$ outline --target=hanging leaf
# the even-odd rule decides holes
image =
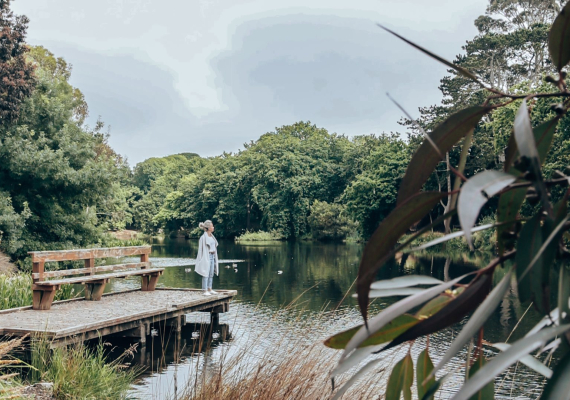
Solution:
[[[491,381],[468,400],[490,400],[494,399],[494,382],[492,379]],[[471,367],[469,371],[469,378],[473,377],[476,373],[478,371],[486,364],[484,356],[481,351],[479,356],[475,362]]]
[[[361,313],[365,322],[367,319],[367,311],[368,307],[370,286],[375,277],[378,270],[386,261],[388,256],[400,237],[415,223],[422,219],[446,194],[438,192],[423,192],[417,194],[391,212],[382,222],[369,240],[365,247],[359,268],[356,286],[356,291],[358,295],[358,301]]]
[[[452,115],[433,130],[429,135],[432,140],[440,150],[441,154],[445,154],[447,152],[476,126],[483,116],[489,112],[492,108],[479,106],[473,106],[460,111]],[[402,204],[409,198],[420,191],[426,181],[430,176],[442,158],[429,142],[425,140],[414,154],[409,164],[399,190],[397,204]]]
[[[364,347],[386,343],[392,340],[403,332],[419,322],[419,318],[408,314],[403,314],[388,323],[384,328],[372,335],[362,343],[360,347]],[[335,335],[327,339],[324,343],[327,347],[335,349],[344,349],[347,343],[362,326],[361,325]]]
[[[494,312],[510,286],[512,274],[512,271],[509,271],[476,310],[469,320],[464,326],[459,334],[450,345],[432,373],[433,375],[455,356],[458,354],[463,347],[479,330]]]
[[[417,370],[417,391],[419,399],[423,399],[427,392],[429,388],[435,384],[435,377],[428,379],[428,376],[430,376],[433,369],[433,364],[430,358],[429,353],[427,348],[421,352],[418,358],[416,370]],[[433,395],[429,398],[433,399]]]
[[[439,389],[442,385],[444,381],[448,376],[449,375],[447,375],[436,381],[430,386],[428,388],[424,394],[423,397],[420,397],[421,400],[433,400],[435,394]]]
[[[548,43],[550,55],[554,65],[560,71],[567,65],[570,60],[570,1],[563,8],[552,24],[549,35],[549,43]]]
[[[570,318],[570,267],[567,260],[562,260],[559,270],[558,302],[558,306],[557,310],[561,310],[564,316],[565,314],[564,322],[567,322]]]
[[[409,288],[404,288],[387,289],[377,290],[371,290],[369,293],[369,298],[380,298],[384,297],[403,296],[407,296],[411,295],[416,294],[423,291],[425,289],[417,288]],[[355,293],[352,297],[358,297]]]
[[[397,37],[402,40],[431,57],[442,63],[447,66],[455,70],[460,74],[478,83],[482,86],[482,85],[476,76],[472,73],[465,69],[442,58],[438,56],[424,48],[412,42],[389,29],[379,24],[376,24],[381,28]]]
[[[548,382],[544,390],[541,400],[552,400],[567,399],[570,392],[570,353],[567,353],[565,357],[560,361],[554,370],[552,377]]]
[[[431,300],[427,303],[413,316],[409,314],[403,314],[395,318],[387,324],[384,328],[373,334],[360,345],[359,348],[387,343],[423,319],[427,318],[435,314],[465,290],[462,286],[453,291],[444,293]],[[337,349],[344,349],[351,338],[364,325],[360,325],[337,334],[327,339],[324,343],[327,347]]]
[[[536,262],[530,271],[525,276],[521,277],[526,270],[534,256],[538,252],[542,245],[542,235],[540,223],[541,221],[540,214],[537,214],[525,223],[521,231],[517,246],[517,252],[515,258],[517,278],[518,278],[518,289],[519,299],[523,302],[530,300],[533,296],[533,288],[531,284],[533,280],[540,279],[542,272],[542,260],[540,259]]]
[[[462,320],[467,314],[475,309],[486,297],[492,284],[492,270],[480,275],[472,281],[462,294],[448,304],[433,316],[421,321],[397,337],[379,352],[382,352],[410,340],[413,340],[419,337],[436,332]]]
[[[380,289],[390,289],[401,288],[420,285],[432,285],[444,283],[442,281],[437,279],[430,276],[414,275],[408,275],[404,276],[385,280],[377,281],[371,284],[371,289],[379,290]]]
[[[391,305],[375,316],[368,321],[368,330],[364,325],[356,332],[347,344],[344,351],[341,356],[337,365],[330,375],[333,377],[349,369],[357,364],[378,349],[372,347],[369,349],[357,349],[367,338],[379,331],[391,321],[397,317],[426,302],[455,285],[474,273],[468,273],[453,280],[428,289],[422,292],[403,299],[398,302]]]
[[[404,400],[411,400],[411,387],[413,383],[413,362],[410,354],[408,353],[405,358],[401,360],[393,367],[392,372],[388,380],[385,398],[387,400],[400,400],[401,395],[403,394]]]
[[[525,198],[527,188],[519,188],[505,192],[500,196],[499,203],[497,210],[497,222],[500,224],[509,221],[514,221],[517,217],[520,208]],[[556,128],[560,118],[558,116],[541,124],[533,129],[534,136],[541,165],[545,162],[547,156],[550,149]],[[504,165],[505,171],[517,177],[521,176],[524,171],[520,171],[513,167],[513,161],[519,156],[514,135],[511,135],[508,146],[506,160]],[[506,241],[504,237],[505,233],[513,229],[514,224],[501,224],[497,229],[497,241],[500,256],[504,253]]]
[[[528,355],[521,358],[520,362],[524,364],[531,369],[539,373],[547,378],[551,378],[553,373],[552,371],[541,362],[531,355]],[[490,345],[496,348],[501,351],[506,351],[512,345],[504,343],[495,343]]]
[[[411,251],[420,251],[438,244],[440,244],[455,238],[459,237],[464,236],[464,231],[458,231],[433,240],[420,246],[408,250]],[[482,225],[471,229],[471,233],[472,233],[484,230],[495,227],[497,224],[488,224]]]
[[[526,355],[545,345],[548,341],[570,329],[570,324],[566,324],[545,329],[531,336],[519,340],[504,352],[500,353],[474,374],[461,388],[452,399],[457,400],[461,400],[472,397],[488,383],[494,380],[494,378],[506,369]]]
[[[340,399],[349,388],[360,378],[360,374],[355,374],[339,389],[332,399],[332,400],[336,400]],[[370,361],[360,370],[361,374],[364,374],[369,371],[378,363],[383,359],[375,359]]]
[[[551,207],[548,198],[548,193],[543,182],[539,156],[528,110],[526,99],[522,102],[515,116],[514,125],[514,136],[519,153],[529,161],[534,183],[534,185],[543,203],[544,210],[551,216]]]
[[[481,208],[485,205],[489,198],[495,195],[512,183],[516,180],[515,176],[500,171],[490,170],[486,170],[476,175],[467,181],[463,186],[460,193],[458,201],[458,214],[460,223],[465,234],[465,237],[470,247],[473,248],[472,241],[471,231],[477,219]]]

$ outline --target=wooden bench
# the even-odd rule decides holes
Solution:
[[[142,276],[141,291],[154,291],[159,277],[165,269],[159,268],[150,268],[149,255],[151,251],[151,246],[135,246],[133,247],[123,247],[54,251],[48,251],[28,252],[32,256],[33,268],[32,278],[33,304],[33,310],[49,310],[53,301],[55,293],[63,284],[85,284],[85,299],[96,301],[101,300],[105,285],[111,278],[123,278],[131,276]],[[44,271],[45,262],[72,261],[75,260],[85,260],[85,268],[51,271]],[[140,256],[140,262],[135,263],[95,266],[95,259],[113,257],[127,257],[129,256]],[[82,275],[75,277],[62,279],[60,277]],[[57,278],[59,279],[47,280],[50,278]]]

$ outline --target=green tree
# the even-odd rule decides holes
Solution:
[[[5,223],[1,229],[6,233],[0,246],[15,257],[25,257],[27,251],[75,246],[85,246],[99,241],[101,229],[98,225],[97,209],[114,196],[112,183],[118,179],[115,159],[96,153],[101,141],[96,131],[88,131],[82,127],[81,122],[87,107],[78,91],[69,84],[70,69],[63,59],[58,59],[46,49],[39,47],[31,50],[29,54],[30,59],[36,66],[37,83],[35,91],[21,106],[20,118],[14,123],[0,127],[0,192],[4,194],[6,208],[10,205],[21,220],[25,219],[25,227],[16,229],[18,223],[12,224],[12,229],[7,229]],[[44,67],[56,65],[56,69]]]
[[[26,58],[28,47],[25,41],[27,26],[29,21],[26,16],[15,16],[10,9],[10,0],[0,0],[0,125],[10,123],[18,118],[22,102],[32,93],[35,84],[34,67]]]

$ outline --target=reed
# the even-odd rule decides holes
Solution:
[[[83,344],[78,344],[66,347],[51,348],[49,340],[41,339],[32,342],[32,382],[52,382],[54,386],[54,396],[58,399],[122,399],[127,398],[127,393],[135,379],[141,370],[137,368],[129,368],[124,364],[125,358],[132,354],[133,348],[129,349],[119,358],[108,363],[103,342],[99,344],[93,349]]]

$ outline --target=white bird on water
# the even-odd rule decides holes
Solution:
[[[278,270],[277,273],[277,274],[281,274],[284,272],[282,270]]]
[[[233,263],[232,266],[233,268],[237,268],[237,264],[235,263]]]
[[[238,271],[238,269],[236,268],[234,268],[234,272],[237,273]]]

